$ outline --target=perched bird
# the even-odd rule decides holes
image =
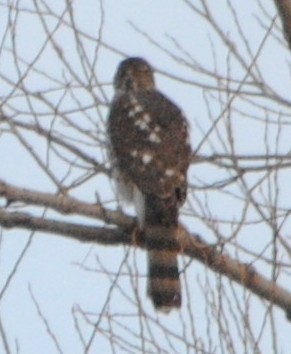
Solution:
[[[127,201],[133,202],[136,210],[140,229],[150,238],[160,237],[170,240],[176,238],[178,227],[178,212],[186,197],[187,185],[187,170],[189,166],[191,154],[191,148],[189,142],[187,122],[180,109],[168,98],[156,89],[152,67],[143,58],[128,58],[120,63],[114,79],[115,95],[111,104],[108,122],[108,132],[110,143],[110,154],[112,161],[113,173],[119,194]],[[181,304],[181,287],[177,259],[177,250],[172,250],[159,248],[148,250],[148,294],[157,310],[168,312],[173,308],[179,308]]]

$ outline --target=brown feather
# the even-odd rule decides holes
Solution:
[[[114,80],[115,96],[111,106],[108,122],[108,132],[110,139],[110,144],[113,173],[119,192],[126,200],[134,202],[138,218],[140,229],[144,231],[148,241],[149,249],[148,263],[149,269],[148,292],[156,309],[168,312],[173,308],[179,308],[181,304],[181,289],[177,259],[177,250],[167,247],[176,236],[178,221],[178,210],[185,200],[187,189],[187,171],[191,158],[191,148],[189,143],[187,122],[179,107],[155,88],[153,71],[149,64],[141,58],[129,58],[120,63]],[[151,241],[157,238],[162,240],[160,249],[151,249]]]
[[[181,286],[179,276],[177,257],[177,250],[161,249],[154,249],[149,251],[148,258],[148,295],[151,298],[156,309],[167,313],[173,308],[179,308],[181,305]],[[178,218],[178,205],[176,195],[164,199],[151,195],[145,195],[145,221],[144,230],[149,240],[161,239],[166,240],[168,244],[176,237]]]
[[[156,250],[151,250],[148,254],[148,269],[148,296],[152,299],[154,307],[158,310],[168,313],[172,308],[180,308],[181,304],[181,287],[178,268],[177,257],[177,252]]]

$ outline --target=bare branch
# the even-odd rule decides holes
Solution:
[[[129,244],[130,240],[129,236],[123,232],[117,229],[97,227],[50,220],[42,218],[34,217],[26,213],[11,212],[7,212],[1,209],[0,210],[0,224],[5,228],[22,228],[28,230],[32,230],[50,233],[57,235],[67,236],[81,242],[95,242],[101,244],[108,245]]]
[[[0,180],[0,196],[6,199],[8,204],[15,202],[22,202],[28,205],[37,205],[53,209],[63,214],[77,214],[96,219],[99,219],[111,224],[118,224],[124,227],[132,226],[132,219],[122,213],[103,208],[101,204],[92,204],[80,201],[65,194],[54,195],[48,193],[38,192],[6,184],[6,183]]]
[[[279,307],[285,311],[289,320],[291,316],[291,293],[279,286],[273,281],[268,280],[246,264],[241,263],[224,254],[216,250],[205,242],[197,235],[190,234],[184,229],[180,228],[179,236],[179,240],[173,241],[165,237],[146,239],[142,233],[136,238],[137,234],[137,230],[133,227],[124,232],[119,229],[104,228],[61,222],[33,217],[25,213],[11,213],[0,210],[0,225],[6,228],[21,228],[31,230],[36,230],[64,236],[83,242],[91,242],[106,245],[138,245],[143,248],[149,249],[180,249],[180,251],[191,258],[195,259],[206,265],[215,272],[226,276],[244,287],[248,288],[253,293]]]

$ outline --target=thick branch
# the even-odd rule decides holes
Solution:
[[[72,238],[81,242],[96,242],[99,244],[107,245],[130,244],[131,240],[128,233],[123,232],[115,228],[106,228],[76,224],[72,223],[50,220],[38,217],[34,217],[26,213],[14,212],[7,212],[1,209],[0,210],[0,225],[6,228],[20,228],[35,231],[50,233],[61,236]]]
[[[272,281],[257,273],[255,269],[243,263],[241,263],[227,256],[222,254],[206,244],[198,238],[188,237],[184,237],[185,244],[184,253],[190,257],[198,260],[205,264],[215,272],[224,275],[245,287],[261,298],[265,299],[276,305],[285,311],[288,319],[291,320],[291,292],[288,291]]]
[[[288,43],[290,50],[291,48],[291,0],[274,0],[281,18],[283,26],[284,35]]]
[[[6,183],[0,180],[0,198],[2,197],[6,199],[8,204],[15,202],[22,202],[28,205],[37,205],[53,209],[62,214],[76,214],[96,219],[99,219],[109,224],[117,224],[123,227],[128,227],[132,224],[133,220],[122,213],[103,208],[100,204],[92,204],[81,201],[78,200],[65,194],[54,195],[52,194],[29,190],[24,188],[20,188]]]
[[[135,225],[125,229],[115,229],[81,225],[44,219],[30,216],[29,214],[8,212],[0,209],[0,225],[6,228],[19,228],[50,233],[68,237],[83,242],[92,242],[104,245],[137,245],[143,248],[173,248],[178,249],[183,253],[191,258],[199,261],[210,268],[216,273],[224,275],[245,287],[258,296],[271,302],[285,311],[289,320],[291,317],[291,293],[279,286],[275,283],[258,274],[254,269],[225,255],[206,243],[197,235],[191,235],[181,228],[179,228],[179,239],[174,242],[162,238],[146,239],[143,234],[137,235]]]

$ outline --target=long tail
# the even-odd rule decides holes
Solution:
[[[155,250],[151,250],[148,254],[148,294],[151,299],[152,299],[154,307],[158,310],[167,313],[174,308],[181,308],[181,287],[177,259],[177,253],[172,251]]]
[[[179,276],[177,257],[177,250],[161,249],[157,249],[149,250],[148,257],[148,295],[152,300],[155,308],[160,311],[167,312],[174,308],[179,308],[181,305],[181,286]],[[152,195],[147,195],[145,201],[145,223],[144,227],[146,235],[150,239],[164,239],[169,241],[176,238],[178,218],[178,206],[174,197],[162,199]]]

